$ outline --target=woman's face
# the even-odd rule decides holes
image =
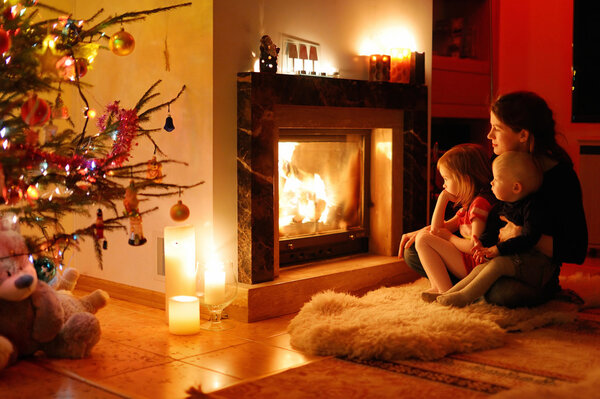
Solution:
[[[528,141],[529,133],[525,130],[521,130],[520,132],[516,132],[497,118],[493,112],[490,113],[490,119],[491,129],[487,136],[492,142],[493,151],[497,156],[508,151],[528,151]]]

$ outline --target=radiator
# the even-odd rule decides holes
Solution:
[[[589,239],[589,248],[600,248],[600,139],[598,140],[584,140],[580,141],[580,166],[579,173],[582,186],[584,207],[588,229]]]

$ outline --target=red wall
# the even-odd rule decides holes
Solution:
[[[517,90],[532,90],[544,97],[554,112],[558,130],[566,137],[561,143],[568,150],[574,161],[577,170],[579,165],[578,148],[578,139],[593,136],[600,137],[600,124],[578,123],[571,123],[571,86],[573,11],[573,0],[498,0],[499,23],[498,28],[497,71],[496,94]]]

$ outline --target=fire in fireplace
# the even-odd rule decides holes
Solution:
[[[368,251],[368,213],[364,207],[368,202],[368,156],[369,130],[359,129],[280,129],[278,145],[278,169],[280,266]]]

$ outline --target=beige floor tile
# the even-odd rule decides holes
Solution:
[[[280,348],[270,346],[257,342],[249,342],[244,344],[184,359],[183,361],[241,379],[254,378],[263,375],[272,373],[305,364],[320,358]]]
[[[113,393],[106,389],[85,383],[75,378],[71,378],[66,375],[48,370],[36,364],[35,361],[29,361],[23,360],[8,368],[3,370],[0,375],[0,398],[5,399],[72,398],[101,399],[106,399],[123,398],[116,393]]]
[[[234,327],[232,329],[222,332],[224,333],[252,340],[259,340],[284,333],[286,333],[289,322],[294,318],[296,314],[287,315],[252,323],[246,323],[233,320],[227,320],[227,322],[232,322]]]
[[[127,393],[132,396],[156,399],[174,399],[186,397],[185,391],[191,387],[200,388],[206,393],[224,388],[240,381],[239,379],[179,361],[155,366],[114,376],[102,381],[108,388]]]
[[[118,343],[102,339],[93,349],[90,357],[83,359],[66,359],[46,358],[38,360],[45,366],[59,372],[64,371],[73,373],[84,378],[92,379],[97,381],[108,377],[173,361],[173,359]]]

